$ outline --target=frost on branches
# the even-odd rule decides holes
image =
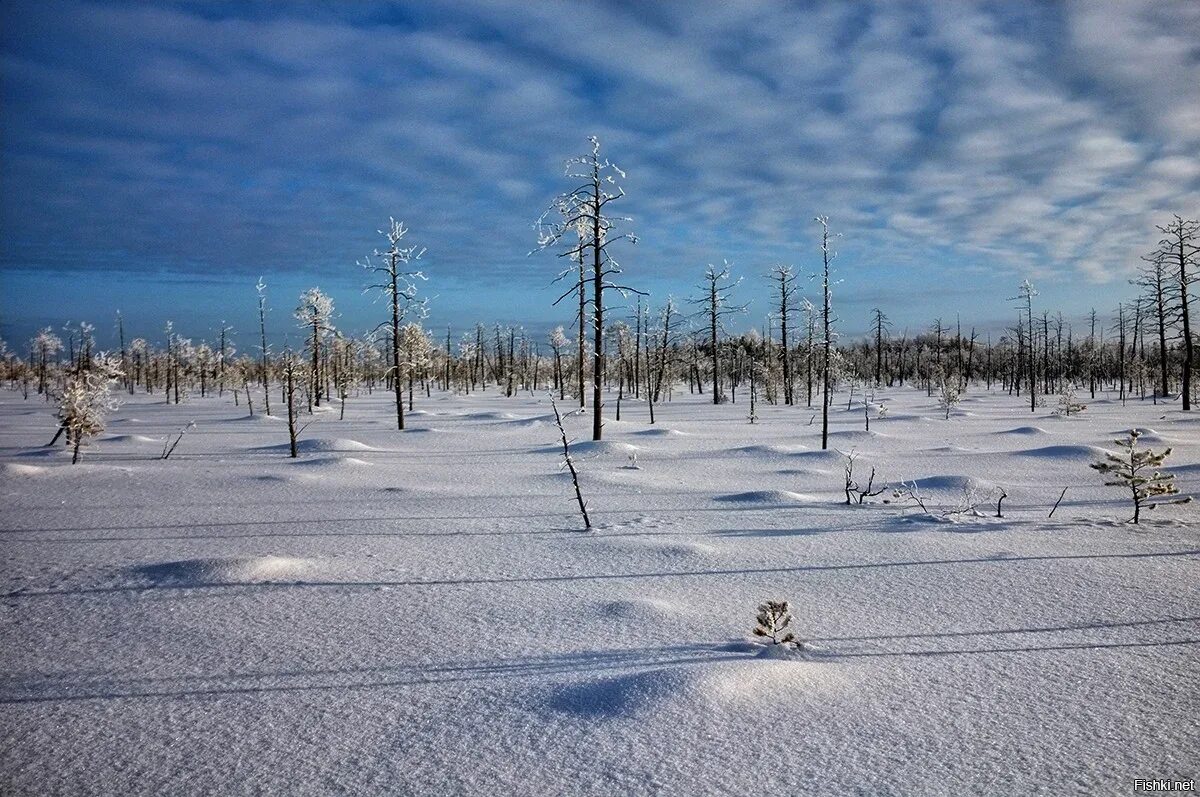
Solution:
[[[788,601],[766,601],[758,607],[755,627],[752,632],[755,637],[759,638],[772,645],[792,646],[798,649],[803,649],[803,644],[792,631],[788,630],[793,620]]]
[[[1059,397],[1058,406],[1056,413],[1061,416],[1068,417],[1086,410],[1087,405],[1082,403],[1077,400],[1073,385],[1068,382],[1064,387],[1062,392]]]
[[[68,380],[60,396],[58,414],[62,429],[66,431],[68,444],[73,448],[72,465],[79,461],[81,445],[89,439],[104,431],[106,415],[117,408],[119,402],[111,394],[111,388],[122,375],[118,362],[102,355],[90,368],[77,370]]]
[[[1124,451],[1114,454],[1108,454],[1106,460],[1090,464],[1092,468],[1102,473],[1113,475],[1113,480],[1106,482],[1106,486],[1124,486],[1130,490],[1134,508],[1132,523],[1138,524],[1141,509],[1150,510],[1161,504],[1179,504],[1191,502],[1190,496],[1171,500],[1154,501],[1154,499],[1178,494],[1172,475],[1157,470],[1171,453],[1170,447],[1159,454],[1150,449],[1137,449],[1137,443],[1141,433],[1135,429],[1130,431],[1127,439],[1114,441]]]

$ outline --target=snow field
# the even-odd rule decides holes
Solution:
[[[387,395],[350,399],[344,422],[326,411],[306,430],[299,460],[288,460],[283,425],[212,398],[172,406],[133,396],[74,468],[64,451],[40,448],[54,432],[50,408],[0,393],[0,621],[2,652],[0,792],[16,794],[724,794],[768,790],[823,794],[1124,793],[1134,777],[1196,777],[1200,626],[1196,505],[1158,509],[1133,528],[1125,496],[1088,467],[1124,429],[1137,425],[1147,446],[1176,448],[1169,466],[1184,493],[1200,494],[1200,421],[1171,406],[1097,398],[1082,415],[1065,420],[1001,394],[971,393],[970,413],[940,419],[934,397],[901,388],[879,393],[893,412],[864,433],[860,408],[833,410],[831,446],[857,452],[856,475],[877,469],[877,482],[913,482],[936,514],[955,507],[968,487],[989,501],[977,512],[925,523],[886,493],[861,506],[843,506],[841,453],[822,450],[810,410],[761,404],[753,427],[742,404],[715,406],[687,393],[656,408],[659,424],[647,426],[644,406],[628,398],[598,445],[586,440],[591,415],[566,417],[595,529],[583,534],[544,398],[438,395],[420,402],[404,434],[391,429]],[[747,641],[758,602],[788,599],[807,652],[773,659]],[[196,420],[170,461],[159,460],[161,440]],[[992,517],[997,488],[1007,489],[1003,518]],[[1045,517],[1064,486],[1068,493],[1052,519]]]

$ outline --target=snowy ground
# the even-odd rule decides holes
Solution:
[[[1129,793],[1136,778],[1200,776],[1200,567],[1200,507],[1159,509],[1134,528],[1124,494],[1087,467],[1119,432],[1138,425],[1152,447],[1175,446],[1172,469],[1185,493],[1200,493],[1200,411],[1097,399],[1082,417],[1063,420],[1004,395],[973,393],[949,422],[921,391],[887,391],[890,416],[863,433],[861,413],[835,409],[833,441],[890,482],[914,478],[939,507],[957,503],[967,478],[1008,489],[1004,518],[960,516],[955,522],[923,522],[895,505],[841,506],[841,456],[821,450],[811,411],[760,405],[760,424],[747,425],[745,401],[714,408],[701,397],[677,396],[648,428],[643,406],[629,401],[600,446],[579,445],[581,478],[598,529],[582,534],[546,400],[482,395],[420,399],[406,434],[391,429],[385,395],[350,401],[345,422],[325,412],[306,431],[302,459],[287,460],[282,420],[246,417],[226,396],[170,406],[140,395],[129,400],[77,467],[63,451],[40,448],[53,434],[52,410],[38,400],[0,393],[0,734],[0,794],[747,794]],[[745,645],[758,602],[786,598],[813,650],[796,661],[760,659]],[[169,461],[157,460],[164,436],[194,418],[197,425]],[[585,439],[591,418],[570,417],[573,433]],[[1046,514],[1064,486],[1070,489],[1051,521]]]

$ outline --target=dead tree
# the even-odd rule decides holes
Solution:
[[[822,226],[821,246],[823,259],[823,274],[822,278],[823,300],[822,320],[823,332],[823,339],[821,343],[823,351],[823,368],[822,379],[823,385],[822,408],[822,450],[828,450],[828,415],[831,397],[831,378],[830,363],[833,344],[833,323],[831,301],[832,301],[830,271],[830,262],[837,254],[830,249],[828,216],[818,216],[814,220]]]
[[[794,402],[794,387],[791,355],[788,334],[790,317],[796,312],[795,301],[797,290],[795,284],[796,278],[790,266],[781,266],[774,267],[770,276],[776,282],[781,341],[780,359],[782,366],[784,404],[791,406]]]
[[[261,363],[261,380],[264,396],[265,413],[269,416],[271,412],[270,406],[269,365],[269,351],[265,328],[265,315],[267,311],[265,293],[265,284],[260,277],[256,287],[258,298],[258,309],[260,324],[260,341]]]
[[[590,530],[591,526],[585,502],[581,492],[578,476],[570,451],[570,444],[567,438],[561,415],[554,400],[552,394],[550,398],[564,453],[564,466],[568,469],[571,476],[577,501],[586,530]]]
[[[883,357],[883,338],[891,326],[889,319],[878,307],[872,310],[872,322],[875,341],[875,358],[874,381],[876,387],[881,387]]]
[[[616,241],[625,240],[636,244],[637,237],[629,233],[615,234],[616,224],[630,219],[612,216],[606,206],[626,195],[616,180],[626,175],[614,164],[600,156],[600,143],[596,137],[591,136],[592,151],[586,155],[568,160],[566,170],[567,179],[581,181],[578,185],[558,197],[550,210],[539,219],[538,249],[545,249],[559,243],[568,232],[577,232],[578,241],[558,255],[574,262],[586,259],[590,261],[592,289],[590,304],[593,333],[593,441],[602,439],[602,388],[605,370],[604,323],[605,293],[614,290],[624,296],[630,293],[646,294],[612,280],[622,270],[608,248]],[[563,216],[561,221],[548,222],[551,211]],[[573,287],[556,301],[575,292],[577,288]]]
[[[720,404],[722,400],[718,332],[723,326],[723,319],[731,315],[746,312],[747,305],[730,305],[730,299],[733,289],[740,283],[740,279],[730,280],[729,264],[727,260],[721,270],[710,264],[704,274],[704,282],[699,288],[701,294],[688,302],[701,308],[696,315],[704,319],[708,327],[713,386],[713,404]]]
[[[1160,241],[1157,249],[1150,257],[1161,256],[1171,264],[1175,274],[1178,309],[1181,321],[1184,352],[1182,372],[1182,409],[1189,412],[1191,408],[1191,386],[1194,361],[1194,343],[1191,330],[1189,293],[1191,284],[1200,278],[1195,272],[1200,252],[1200,221],[1184,219],[1176,214],[1168,224],[1156,227],[1164,236]]]
[[[368,286],[366,290],[377,290],[389,301],[390,318],[377,326],[376,330],[386,328],[390,331],[391,361],[389,371],[392,381],[398,431],[405,429],[403,390],[401,375],[402,322],[412,314],[422,320],[428,316],[427,299],[418,299],[418,282],[427,279],[420,270],[410,270],[411,265],[420,259],[426,250],[413,245],[405,246],[401,245],[409,230],[402,223],[390,217],[388,231],[378,231],[388,239],[389,247],[383,252],[377,250],[360,264],[371,274],[380,276],[382,281]]]
[[[1029,335],[1028,355],[1028,379],[1030,406],[1031,412],[1036,412],[1036,360],[1034,354],[1035,349],[1033,342],[1032,298],[1039,294],[1028,280],[1024,280],[1019,288],[1018,296],[1010,300],[1023,302],[1026,316],[1026,329]]]

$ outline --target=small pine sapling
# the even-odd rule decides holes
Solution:
[[[1056,413],[1061,416],[1069,418],[1071,415],[1080,413],[1087,409],[1087,405],[1078,401],[1075,394],[1073,385],[1067,383],[1059,397]]]
[[[1179,504],[1191,502],[1191,496],[1169,500],[1154,500],[1178,494],[1172,475],[1157,470],[1171,453],[1171,447],[1158,454],[1150,449],[1137,449],[1137,443],[1141,434],[1136,428],[1129,432],[1127,440],[1118,439],[1114,442],[1124,451],[1114,454],[1108,454],[1105,461],[1092,463],[1090,467],[1102,473],[1112,474],[1112,480],[1105,482],[1106,486],[1122,486],[1130,489],[1134,512],[1131,522],[1137,525],[1142,509],[1150,510],[1162,504]]]
[[[756,627],[752,630],[753,635],[768,642],[772,645],[792,646],[799,650],[803,649],[803,644],[792,631],[787,630],[793,620],[787,601],[767,601],[757,607]]]

